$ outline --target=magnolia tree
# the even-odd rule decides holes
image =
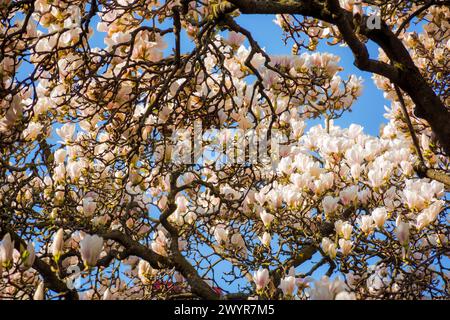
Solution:
[[[398,299],[449,298],[450,240],[448,208],[450,137],[449,89],[450,39],[450,2],[442,0],[387,1],[327,0],[161,0],[0,0],[0,81],[0,299]],[[315,51],[319,43],[346,46],[358,69],[372,73],[374,82],[390,102],[385,114],[387,121],[377,136],[367,135],[357,123],[343,129],[332,122],[350,109],[362,92],[362,78],[340,76],[339,56]],[[250,31],[240,25],[238,17],[247,14],[273,14],[274,21],[282,30],[284,41],[293,47],[291,55],[277,56],[261,48]],[[369,57],[368,41],[379,47],[379,57]],[[309,120],[318,118],[324,124],[307,127]]]

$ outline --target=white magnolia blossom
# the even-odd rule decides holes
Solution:
[[[219,244],[224,244],[228,243],[229,239],[228,238],[228,230],[220,226],[218,226],[214,228],[214,236],[216,240]]]
[[[346,292],[346,286],[344,282],[338,278],[331,280],[328,276],[323,276],[321,279],[313,282],[313,285],[310,290],[310,300],[332,300],[343,297],[338,295],[341,293]]]
[[[270,281],[269,270],[265,269],[258,269],[260,270],[254,272],[253,275],[253,280],[256,286],[256,290],[260,291],[261,290],[262,290],[268,285]]]
[[[352,241],[343,239],[340,239],[339,242],[339,246],[342,253],[345,256],[349,255],[352,249],[353,243]]]
[[[96,265],[102,251],[103,247],[103,238],[96,235],[85,235],[83,239],[80,242],[80,250],[81,256],[86,266],[92,267]]]
[[[104,292],[102,296],[102,300],[114,300],[114,296],[111,292],[109,288],[107,288]]]
[[[329,196],[325,196],[322,202],[322,205],[325,213],[329,214],[335,212],[336,209],[338,208],[339,200],[340,199]]]
[[[260,236],[260,240],[263,245],[267,247],[270,247],[270,244],[272,239],[270,233],[266,232],[264,232],[262,236],[261,238]]]
[[[327,239],[326,237],[322,239],[322,244],[321,242],[322,249],[326,255],[327,254],[331,259],[334,259],[336,257],[336,253],[337,249],[336,248],[336,244],[328,238]]]
[[[401,244],[405,246],[406,245],[409,243],[410,230],[410,226],[409,223],[405,222],[400,220],[397,224],[396,232],[398,240]]]
[[[94,213],[96,209],[97,205],[95,201],[92,197],[85,197],[84,199],[83,197],[82,203],[83,213],[87,216],[92,216]]]
[[[22,254],[23,260],[23,266],[26,268],[30,268],[32,267],[35,260],[36,256],[34,245],[31,241],[27,245],[27,247],[25,253]]]
[[[28,126],[23,132],[24,138],[31,141],[36,139],[43,129],[43,125],[41,123],[31,122]]]
[[[4,267],[8,267],[12,261],[13,259],[14,245],[14,241],[11,240],[11,236],[8,232],[3,238],[1,242],[0,243],[0,265]]]
[[[386,209],[387,208],[377,208],[374,210],[373,210],[371,215],[373,220],[375,224],[378,228],[382,228],[383,227],[388,216],[388,213]]]
[[[296,288],[296,280],[294,276],[288,276],[281,279],[280,282],[279,288],[280,288],[285,296],[292,296]]]
[[[33,296],[33,300],[45,300],[45,291],[44,282],[40,282],[36,289],[34,294]]]
[[[260,216],[263,223],[266,227],[269,227],[274,219],[275,219],[275,216],[273,214],[269,213],[264,210],[260,212]]]
[[[64,231],[61,227],[55,234],[53,238],[53,242],[51,248],[52,254],[55,260],[58,261],[64,249]]]
[[[141,281],[145,284],[151,283],[150,282],[151,277],[155,275],[156,272],[155,271],[148,262],[144,260],[140,260],[138,266],[138,275]]]

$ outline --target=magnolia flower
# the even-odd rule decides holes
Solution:
[[[83,213],[87,216],[92,216],[95,211],[97,205],[93,198],[91,197],[86,197],[82,199],[83,209]]]
[[[358,180],[360,177],[361,173],[364,167],[359,164],[353,164],[350,169],[351,174],[354,179]]]
[[[346,223],[343,223],[341,229],[341,233],[344,238],[344,239],[349,240],[351,236],[353,230],[353,226],[348,222],[344,222]]]
[[[445,187],[443,183],[433,180],[429,185],[429,187],[433,193],[434,193],[436,198],[440,198],[444,196],[445,191]]]
[[[342,227],[344,222],[342,220],[339,220],[335,221],[334,225],[336,233],[336,234],[341,235],[342,233]]]
[[[416,221],[416,228],[419,230],[421,230],[426,227],[431,223],[429,216],[425,213],[423,212],[417,216]]]
[[[346,256],[350,253],[352,249],[353,243],[352,241],[343,239],[339,239],[339,244],[341,251],[344,256]]]
[[[426,214],[430,223],[434,222],[439,214],[442,210],[444,207],[445,203],[446,202],[442,200],[438,200],[433,203],[427,208],[423,210],[423,214]]]
[[[377,271],[377,272],[373,274],[367,279],[366,284],[368,289],[371,294],[378,294],[383,290],[386,285],[386,279],[385,279],[381,276],[379,271]]]
[[[358,192],[358,200],[361,204],[366,205],[368,202],[370,195],[371,197],[371,193],[370,189],[365,189]]]
[[[282,158],[278,165],[278,169],[283,173],[287,175],[290,175],[292,172],[294,168],[292,166],[292,159],[288,157],[284,158]]]
[[[269,271],[266,269],[259,269],[259,270],[253,273],[253,280],[255,283],[257,292],[258,291],[263,290],[268,284],[270,280],[269,275]]]
[[[374,210],[371,215],[373,220],[378,228],[382,228],[383,227],[388,215],[386,208],[382,207],[374,209]]]
[[[221,226],[216,226],[214,229],[214,236],[217,242],[221,245],[228,243],[228,230],[226,230]]]
[[[64,191],[60,190],[59,190],[55,192],[54,198],[54,202],[58,204],[62,203],[64,201],[65,193]]]
[[[260,217],[265,227],[268,228],[273,220],[274,220],[275,216],[269,213],[268,213],[264,210],[260,212]]]
[[[360,222],[360,227],[362,231],[368,235],[369,234],[373,231],[374,225],[373,219],[372,216],[366,215],[365,215],[361,217]]]
[[[140,260],[138,266],[138,276],[144,285],[145,284],[149,284],[150,282],[150,280],[149,280],[156,272],[147,261],[143,260]]]
[[[409,231],[410,227],[409,223],[404,222],[399,219],[397,220],[399,220],[397,224],[396,233],[398,239],[401,245],[406,246],[409,242]]]
[[[230,31],[228,34],[228,39],[225,41],[231,46],[237,48],[240,46],[245,39],[245,37],[243,34],[237,33],[233,31]]]
[[[64,163],[61,163],[55,167],[53,175],[53,178],[56,183],[65,181],[65,177],[66,171]]]
[[[368,173],[368,179],[372,188],[378,188],[383,185],[384,181],[384,175],[383,171],[379,168],[373,168],[375,169],[371,169]]]
[[[294,276],[288,276],[280,280],[280,284],[278,288],[282,290],[283,294],[286,296],[293,296],[294,291],[296,287],[296,280]]]
[[[244,257],[245,258],[246,258],[248,254],[244,239],[240,233],[236,233],[232,235],[230,241],[231,243],[234,247],[239,249],[238,253]]]
[[[347,161],[350,166],[356,165],[360,165],[364,160],[364,153],[363,149],[360,145],[356,145],[348,149],[345,153],[345,157]]]
[[[61,227],[56,233],[54,237],[51,249],[53,257],[54,257],[55,261],[58,261],[60,257],[64,247],[64,231]]]
[[[186,223],[190,225],[194,224],[196,222],[197,216],[195,213],[196,212],[189,212],[185,214],[183,218],[183,223]]]
[[[66,143],[72,141],[75,131],[75,124],[71,123],[65,123],[61,128],[57,128],[56,131],[56,132],[60,137],[63,141],[61,142]]]
[[[300,199],[300,193],[296,190],[289,188],[285,188],[282,193],[283,195],[284,200],[289,207],[295,207],[299,201]]]
[[[102,298],[102,300],[113,300],[113,295],[108,287],[104,292]]]
[[[3,238],[1,242],[0,243],[0,269],[2,266],[8,268],[11,264],[13,260],[14,242],[15,241],[11,241],[11,237],[9,233],[7,233]]]
[[[326,254],[332,259],[334,259],[336,256],[336,247],[335,243],[328,238],[326,237],[325,236],[322,240],[322,241],[321,245],[324,252]]]
[[[44,300],[45,298],[45,292],[44,283],[42,282],[40,282],[34,294],[33,299],[34,300]]]
[[[152,250],[156,253],[163,256],[167,256],[168,254],[166,248],[166,244],[162,242],[158,241],[153,241],[150,245]]]
[[[324,192],[332,187],[334,182],[334,174],[330,172],[324,174],[320,174],[319,179],[314,181],[314,185],[313,189],[316,194],[320,194]],[[314,171],[310,174],[314,175]],[[310,167],[311,170],[314,167]]]
[[[400,166],[402,171],[405,176],[411,176],[414,171],[413,165],[408,161],[401,161]]]
[[[356,300],[356,296],[355,293],[350,293],[346,291],[341,291],[343,292],[339,292],[335,297],[335,300]]]
[[[355,201],[357,199],[358,195],[358,189],[356,186],[352,186],[346,188],[340,192],[340,198],[343,205],[348,205]]]
[[[67,173],[72,180],[76,181],[80,178],[82,171],[83,167],[83,163],[79,161],[69,161],[66,167],[66,169]]]
[[[310,291],[310,300],[332,300],[341,292],[345,291],[346,287],[345,283],[338,278],[331,281],[328,276],[324,276],[318,281],[314,281],[314,285]]]
[[[67,151],[64,149],[59,149],[55,151],[54,156],[54,160],[56,164],[60,164],[64,163],[65,159],[67,155]]]
[[[43,125],[39,123],[35,122],[31,122],[27,125],[29,126],[23,131],[23,135],[26,140],[28,141],[32,141],[36,139],[37,137],[41,132],[43,128]]]
[[[329,155],[334,154],[332,153],[339,154],[340,152],[340,144],[341,140],[339,139],[335,139],[331,137],[326,137],[322,140],[320,140],[321,148],[320,148],[322,152]]]
[[[272,241],[270,233],[266,232],[265,231],[262,237],[260,237],[260,240],[261,242],[264,246],[269,247],[270,247],[271,239]]]
[[[188,200],[183,196],[178,196],[177,198],[176,196],[175,202],[177,206],[177,209],[178,211],[183,213],[187,211],[188,209],[187,204],[188,206]]]
[[[349,240],[351,236],[353,230],[353,226],[348,222],[344,222],[341,220],[337,220],[334,225],[335,227],[336,234],[344,237],[344,239]]]
[[[282,193],[277,190],[271,190],[268,194],[266,198],[267,199],[268,199],[270,204],[271,204],[274,209],[281,207],[283,198],[282,197]],[[269,223],[270,225],[270,222]]]
[[[295,186],[300,190],[302,190],[307,187],[308,184],[311,178],[308,174],[301,174],[295,173],[291,175],[290,179]]]
[[[336,211],[338,207],[339,198],[335,198],[331,196],[325,196],[322,201],[322,204],[325,214],[328,214],[332,213]]]
[[[101,252],[103,248],[103,238],[96,235],[90,236],[92,235],[85,235],[83,239],[80,242],[80,252],[85,265],[88,267],[94,267],[98,260]]]
[[[298,139],[303,135],[306,124],[304,121],[300,120],[291,119],[291,127],[293,131],[294,138],[297,139]]]
[[[420,190],[408,190],[408,189],[403,191],[405,202],[410,209],[415,210],[419,210],[423,209],[425,205],[425,201],[424,197],[420,194]]]
[[[82,29],[80,27],[76,27],[74,28],[69,28],[69,30],[63,33],[60,38],[60,43],[63,45],[60,47],[68,46],[76,42],[79,38],[79,34],[82,33]]]
[[[34,246],[32,242],[28,242],[26,251],[22,254],[22,261],[23,265],[26,269],[31,268],[35,260],[35,251]]]

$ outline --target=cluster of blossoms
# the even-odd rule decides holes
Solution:
[[[386,79],[374,76],[375,83],[393,103],[386,111],[387,122],[376,136],[370,136],[356,123],[342,129],[334,123],[362,94],[362,79],[352,74],[344,79],[337,55],[319,52],[277,56],[265,52],[244,28],[224,18],[227,32],[218,32],[215,18],[221,1],[189,1],[119,0],[94,5],[88,1],[38,0],[31,8],[20,4],[0,8],[2,15],[2,50],[0,74],[0,298],[37,299],[161,299],[178,297],[225,298],[236,285],[244,299],[340,299],[420,298],[448,296],[449,268],[448,262],[449,235],[447,184],[416,173],[416,164],[421,161],[393,86]],[[431,9],[422,35],[406,33],[401,37],[436,91],[446,82],[448,53],[448,8]],[[306,32],[311,43],[306,47],[312,51],[322,38],[338,44],[343,39],[335,26],[306,18],[301,22],[283,14],[275,19],[286,33]],[[412,118],[427,167],[449,173],[449,163],[425,122]],[[267,141],[264,147],[256,146],[257,161],[250,161],[253,135],[263,135]],[[191,51],[182,52],[178,40],[182,28],[195,45]],[[342,7],[356,15],[362,12],[358,1],[340,1]],[[308,119],[323,118],[323,124],[308,127]],[[406,98],[406,106],[412,117],[413,102]],[[28,78],[22,79],[26,68],[33,69]],[[442,88],[442,100],[448,101],[447,92]],[[200,141],[205,144],[198,149],[192,141]],[[102,45],[93,40],[97,37],[104,39]],[[174,25],[162,30],[169,20]],[[406,8],[401,8],[401,22]]]
[[[343,281],[338,278],[331,280],[328,276],[324,276],[319,280],[315,280],[311,278],[296,278],[294,268],[291,268],[287,276],[281,279],[279,287],[286,299],[293,298],[296,294],[296,290],[299,290],[298,297],[313,300],[355,300],[356,298],[354,293],[349,292],[349,288]],[[269,272],[267,269],[261,269],[253,274],[253,280],[255,283],[257,292],[261,292],[270,283]]]

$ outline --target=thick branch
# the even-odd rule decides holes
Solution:
[[[181,254],[178,250],[172,250],[170,257],[164,257],[155,253],[150,249],[117,230],[115,230],[101,236],[105,239],[110,239],[116,241],[126,248],[128,254],[137,256],[149,262],[151,266],[158,269],[165,268],[173,268],[173,267],[183,275],[188,282],[192,289],[192,292],[196,294],[196,295],[205,299],[218,299],[217,293],[200,277],[195,269]],[[173,244],[171,246],[172,249]]]

